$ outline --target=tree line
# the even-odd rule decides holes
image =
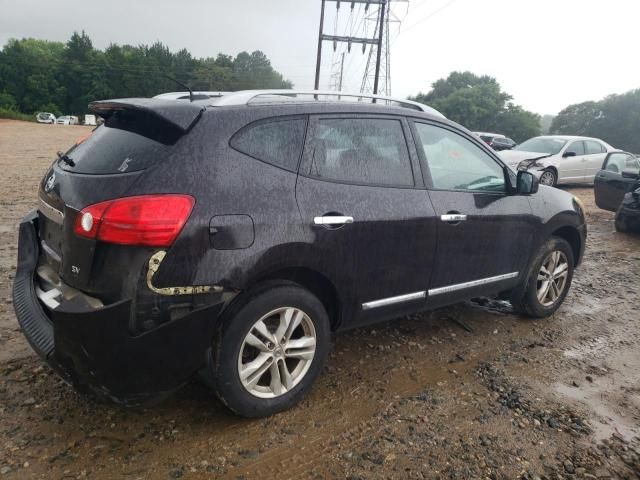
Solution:
[[[600,101],[589,101],[571,105],[562,110],[557,116],[546,115],[542,116],[532,113],[513,103],[510,95],[502,90],[496,79],[488,76],[479,76],[469,72],[453,72],[446,78],[440,79],[432,84],[432,89],[426,94],[420,93],[411,99],[431,105],[450,119],[474,131],[486,131],[504,134],[519,142],[541,134],[572,135],[595,137],[603,140],[620,149],[640,154],[640,88],[618,95],[611,95]]]
[[[111,44],[104,50],[95,49],[86,32],[75,32],[66,43],[32,39],[11,39],[0,51],[0,116],[28,114],[30,119],[39,110],[56,114],[84,115],[88,103],[97,99],[132,97],[149,97],[165,91],[184,90],[174,79],[189,86],[194,90],[228,91],[264,88],[292,88],[293,84],[275,70],[263,51],[241,52],[234,57],[220,53],[215,57],[195,58],[185,49],[174,52],[160,42],[136,46]],[[429,93],[419,93],[410,99],[431,105],[449,118],[472,130],[502,133],[520,142],[542,133],[594,136],[624,150],[640,153],[640,88],[621,95],[612,95],[600,101],[590,101],[568,106],[552,119],[548,116],[542,117],[515,104],[509,94],[503,91],[496,79],[489,76],[480,76],[467,72],[452,72],[448,77],[435,81]]]
[[[631,152],[640,154],[640,88],[618,95],[611,95],[600,101],[589,101],[568,106],[555,117],[550,128],[550,133],[558,134],[590,136],[600,138],[617,148]]]
[[[446,117],[460,124],[473,131],[479,131],[501,133],[519,143],[541,133],[541,117],[533,112],[528,111],[512,102],[512,96],[503,91],[496,79],[489,76],[479,76],[470,72],[465,72],[453,72],[446,78],[438,80],[432,84],[432,89],[427,93],[420,93],[410,99],[427,104],[443,113]]]
[[[82,115],[87,112],[87,103],[99,99],[130,97],[150,97],[163,92],[185,90],[170,77],[196,90],[226,91],[262,88],[291,88],[292,84],[273,68],[263,51],[242,52],[234,57],[220,53],[216,57],[195,58],[185,49],[173,52],[159,41],[150,46],[144,45],[136,46],[111,44],[104,51],[94,48],[91,40],[85,32],[75,32],[66,43],[32,39],[11,39],[0,51],[0,112],[18,112],[32,114],[43,110],[57,115],[64,114]]]

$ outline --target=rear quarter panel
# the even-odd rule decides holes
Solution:
[[[191,137],[180,161],[164,163],[148,173],[135,189],[145,193],[162,192],[188,193],[195,197],[196,203],[190,218],[176,242],[170,249],[154,279],[155,287],[165,287],[187,285],[218,285],[231,289],[246,289],[254,280],[286,266],[308,266],[320,263],[304,244],[300,216],[295,197],[297,174],[260,161],[237,151],[229,146],[229,139],[246,124],[270,115],[268,109],[226,110],[222,109],[207,112],[191,133]],[[214,248],[209,228],[211,219],[216,216],[246,216],[250,216],[254,226],[255,239],[247,248],[221,250]]]

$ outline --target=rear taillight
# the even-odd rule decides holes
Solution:
[[[161,247],[171,246],[186,222],[192,210],[195,200],[190,195],[170,195],[147,195],[127,197],[103,202],[86,207],[78,215],[75,221],[74,230],[77,235],[109,243]]]

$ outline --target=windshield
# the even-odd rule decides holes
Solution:
[[[554,155],[559,153],[567,142],[566,140],[555,138],[547,138],[537,137],[526,141],[514,148],[516,150],[521,151],[541,153],[542,154],[549,154]]]

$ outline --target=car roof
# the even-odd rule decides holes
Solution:
[[[578,136],[564,135],[545,135],[536,137],[533,138],[555,139],[570,141],[573,140],[593,140],[605,143],[603,140],[593,137]]]
[[[151,98],[162,99],[174,99],[172,100],[183,99],[188,100],[190,97],[190,92],[186,91],[181,91],[177,92],[168,92],[156,95]],[[229,92],[217,91],[193,91],[193,96],[206,96],[212,98],[221,97]]]
[[[488,136],[502,138],[507,138],[505,135],[496,133],[486,132],[471,132],[479,136]]]
[[[281,89],[273,90],[250,90],[231,92],[212,101],[212,106],[239,106],[262,105],[294,104],[329,103],[362,104],[372,103],[377,105],[396,106],[428,113],[437,117],[446,118],[443,114],[430,106],[411,100],[360,92],[353,93],[341,91],[304,90]]]
[[[450,124],[455,124],[440,114],[433,114],[429,112],[424,112],[404,107],[359,102],[323,101],[311,101],[264,103],[257,104],[221,106],[203,101],[197,101],[193,104],[207,105],[207,111],[226,110],[259,109],[268,111],[270,116],[285,115],[328,114],[346,114],[353,113],[379,115],[382,114],[415,117],[436,120]]]

